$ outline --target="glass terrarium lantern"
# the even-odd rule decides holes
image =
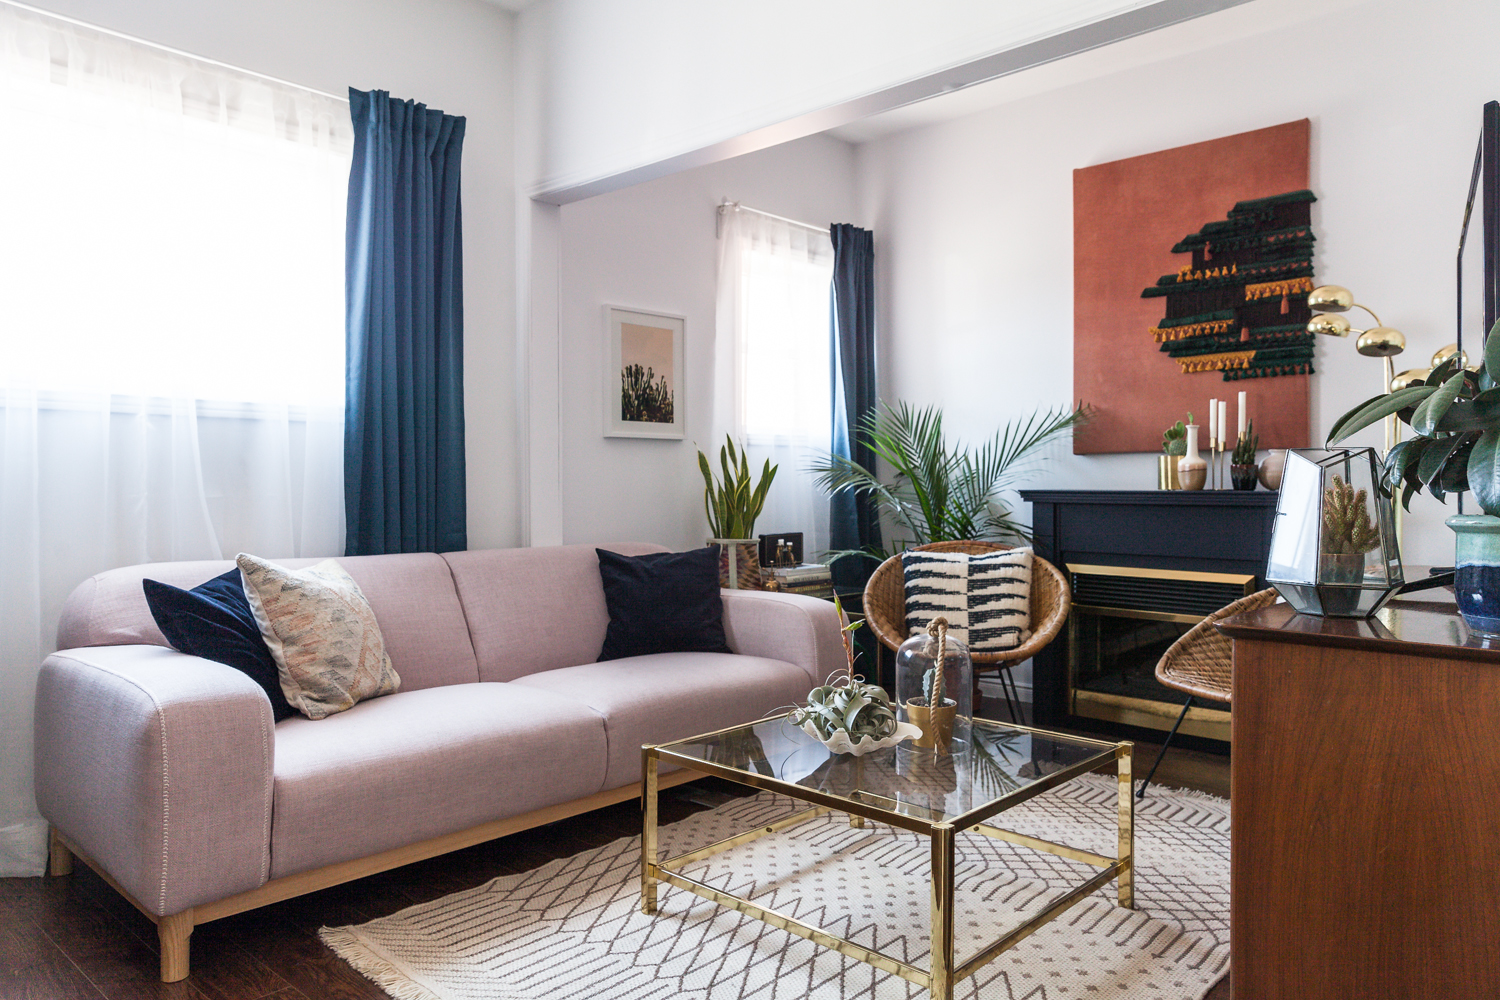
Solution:
[[[1396,540],[1391,500],[1379,490],[1380,460],[1373,449],[1331,451],[1311,449],[1287,451],[1266,575],[1266,579],[1298,613],[1332,617],[1367,617],[1382,607],[1405,583]]]
[[[957,755],[966,753],[970,746],[972,723],[972,665],[967,645],[948,635],[946,619],[936,618],[926,631],[905,641],[897,651],[896,662],[897,696],[900,721],[911,723],[922,730],[922,736],[900,746],[936,754]]]

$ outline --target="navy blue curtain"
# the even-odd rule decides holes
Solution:
[[[876,407],[878,396],[875,361],[873,233],[846,223],[829,227],[835,254],[832,294],[834,303],[833,428],[833,453],[850,458],[870,470],[875,470],[876,454],[853,433]],[[830,548],[851,549],[881,546],[881,535],[878,512],[872,498],[842,493],[831,498]],[[862,587],[877,564],[872,560],[848,557],[833,564],[834,584],[841,588]]]
[[[413,102],[394,100],[384,91],[361,92],[349,90],[355,140],[348,198],[346,243],[347,351],[345,442],[346,555],[466,549],[466,482],[463,400],[463,341],[460,159],[466,121]]]

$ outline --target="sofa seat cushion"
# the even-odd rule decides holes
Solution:
[[[607,744],[604,724],[598,713],[577,701],[543,690],[500,683],[471,683],[403,692],[359,703],[347,711],[318,721],[292,717],[276,727],[271,849],[272,878],[366,856],[592,794],[603,789]]]
[[[602,787],[612,789],[641,779],[641,744],[673,741],[759,719],[775,709],[803,703],[810,687],[804,669],[777,659],[714,653],[663,653],[562,668],[527,675],[506,685],[531,688],[567,697],[595,711],[603,719],[608,743],[608,764]]]

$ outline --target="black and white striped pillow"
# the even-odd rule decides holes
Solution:
[[[1016,648],[1030,637],[1029,597],[1032,556],[1030,547],[973,555],[958,553],[910,551],[902,554],[905,594],[906,625],[909,636],[924,632],[935,616],[947,617],[950,635],[966,644],[973,653],[998,652]]]

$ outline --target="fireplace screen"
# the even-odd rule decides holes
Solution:
[[[1177,718],[1188,695],[1158,683],[1153,671],[1170,645],[1210,613],[1254,591],[1254,576],[1145,568],[1068,564],[1074,599],[1069,625],[1069,702],[1071,715],[1166,731]],[[1228,741],[1230,715],[1225,708],[1196,706],[1190,710],[1180,729],[1183,733]]]

